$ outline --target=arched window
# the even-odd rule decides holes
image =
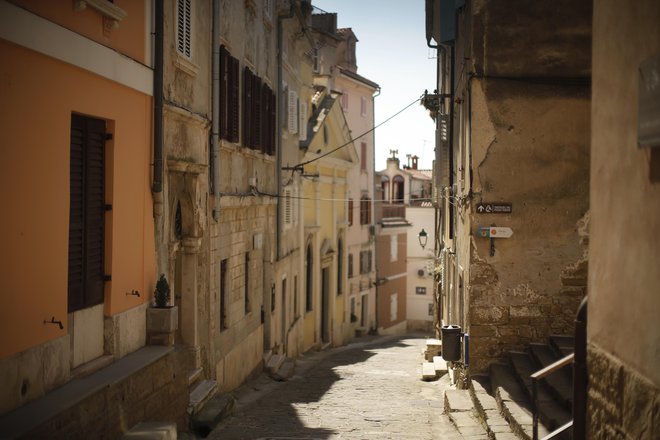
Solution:
[[[397,175],[393,177],[393,182],[392,193],[393,203],[404,203],[404,179],[401,175]]]
[[[313,260],[312,247],[311,243],[307,246],[306,255],[306,311],[313,311],[313,289],[312,285],[313,279]]]
[[[390,186],[389,177],[387,176],[381,176],[381,187],[383,191],[383,202],[389,202],[390,198]]]

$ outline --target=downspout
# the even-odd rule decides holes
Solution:
[[[220,0],[213,0],[212,16],[212,119],[211,147],[212,149],[211,157],[213,173],[212,179],[212,183],[214,199],[214,206],[212,212],[213,219],[217,222],[219,220],[220,208],[220,168],[219,157],[220,153],[219,118],[220,78],[219,64],[220,54]]]
[[[276,143],[276,151],[277,149],[276,162],[277,200],[276,211],[276,259],[279,261],[281,257],[281,246],[282,234],[281,213],[282,207],[280,201],[280,196],[282,193],[282,138],[283,134],[281,108],[283,73],[282,46],[283,46],[283,20],[292,18],[294,14],[295,1],[291,1],[288,14],[282,15],[278,14],[276,34],[277,44],[277,103],[278,107],[276,113],[277,138]]]
[[[154,71],[154,84],[153,88],[154,102],[154,168],[152,190],[154,195],[162,193],[163,189],[163,41],[164,17],[163,0],[155,0],[155,38]],[[162,205],[162,196],[155,196],[160,199]],[[157,215],[162,215],[162,211]]]

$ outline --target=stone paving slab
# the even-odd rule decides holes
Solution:
[[[321,354],[310,353],[296,360],[296,372],[288,382],[250,382],[234,393],[237,397],[234,415],[221,423],[207,438],[219,440],[268,438],[325,439],[462,439],[461,435],[442,410],[443,391],[451,385],[445,378],[432,382],[420,381],[420,353],[426,339],[420,335],[400,337],[379,337],[364,343],[328,350]],[[259,387],[251,392],[241,389]]]

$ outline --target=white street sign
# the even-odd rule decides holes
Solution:
[[[490,227],[489,230],[489,234],[490,238],[508,238],[512,236],[513,232],[511,228],[507,227]]]

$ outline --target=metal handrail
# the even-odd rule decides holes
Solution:
[[[562,433],[572,428],[573,424],[573,420],[572,420],[568,422],[547,435],[542,439],[540,440],[549,440]]]
[[[532,382],[533,416],[533,440],[538,440],[538,419],[537,388],[537,384],[538,380],[542,379],[556,372],[563,367],[564,367],[574,362],[574,354],[572,353],[563,358],[530,375]],[[545,440],[551,438],[572,426],[572,421],[567,424],[554,431],[543,439]]]

